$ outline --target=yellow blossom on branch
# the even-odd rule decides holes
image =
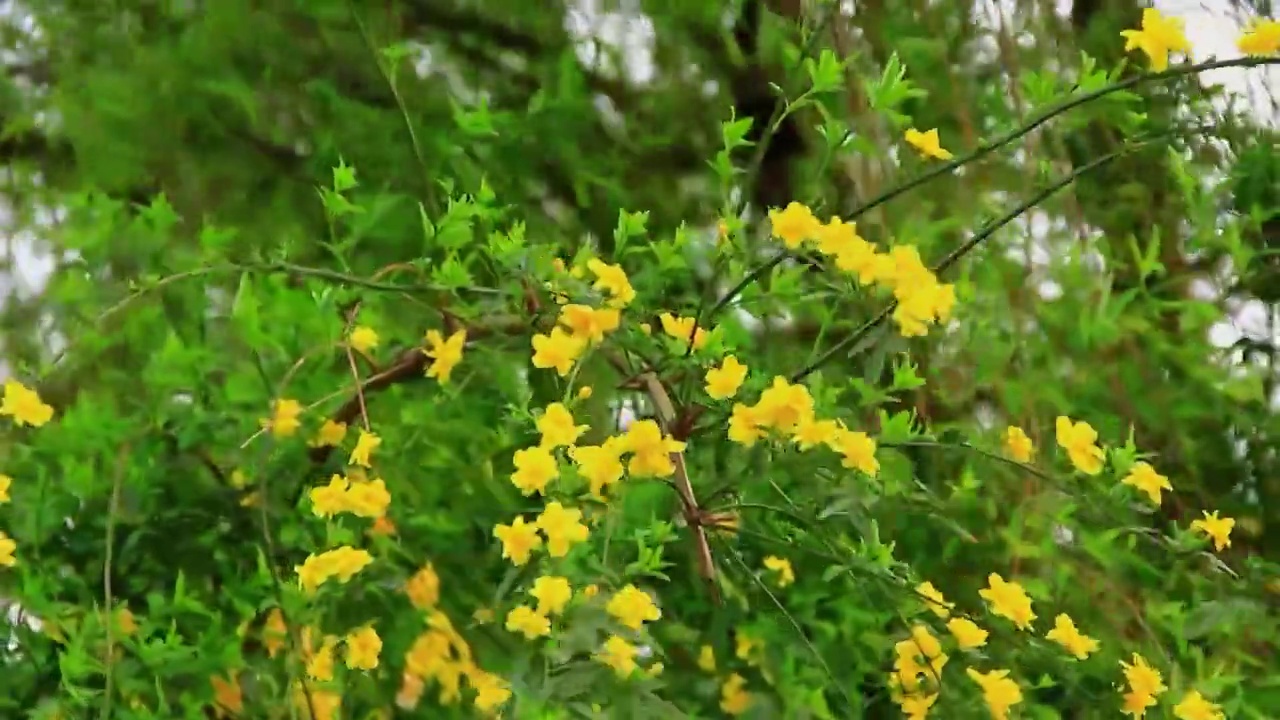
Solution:
[[[1151,70],[1157,72],[1165,71],[1168,67],[1170,54],[1174,52],[1189,53],[1192,48],[1185,35],[1183,19],[1175,18],[1166,18],[1155,8],[1147,8],[1143,10],[1140,29],[1123,30],[1120,34],[1126,41],[1124,48],[1125,53],[1137,49],[1148,56]]]
[[[37,392],[14,380],[10,379],[4,382],[3,391],[3,396],[0,400],[0,415],[11,416],[18,426],[28,425],[35,427],[43,426],[51,420],[53,415],[53,408],[42,401]]]
[[[996,615],[1010,619],[1020,630],[1026,630],[1037,616],[1033,612],[1031,599],[1019,583],[1005,581],[999,573],[991,573],[988,577],[989,586],[979,591],[980,596],[989,603],[991,611]]]
[[[1230,536],[1236,521],[1231,517],[1219,518],[1219,511],[1202,511],[1204,518],[1193,520],[1190,526],[1192,530],[1202,532],[1211,538],[1217,552],[1231,546]]]
[[[426,370],[426,377],[435,378],[442,384],[448,384],[453,370],[461,361],[467,338],[467,334],[465,329],[458,330],[451,334],[447,341],[439,331],[433,329],[426,333],[425,340],[427,347],[423,349],[423,353],[433,360]]]
[[[935,128],[923,132],[914,128],[909,128],[904,135],[905,141],[925,156],[941,160],[949,160],[953,158],[953,154],[941,146],[939,130]]]
[[[1274,55],[1280,52],[1280,20],[1257,18],[1240,37],[1237,42],[1238,50],[1247,55],[1261,56]]]

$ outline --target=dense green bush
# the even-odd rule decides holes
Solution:
[[[1240,40],[1248,58],[1191,64],[1180,24],[1151,10],[1106,43],[1137,52],[1142,71],[1083,55],[1068,71],[1023,70],[1026,112],[985,109],[982,127],[930,121],[945,90],[925,81],[940,49],[904,30],[911,15],[886,13],[881,31],[904,38],[872,79],[850,83],[861,61],[824,46],[830,14],[769,36],[801,82],[758,122],[744,113],[722,121],[695,201],[648,177],[625,137],[567,179],[582,208],[572,222],[530,186],[557,184],[555,158],[595,139],[583,120],[593,77],[563,55],[525,108],[503,98],[409,110],[410,46],[379,47],[398,19],[351,16],[343,3],[248,16],[249,2],[192,17],[147,18],[134,55],[63,59],[59,66],[88,89],[63,88],[74,182],[49,175],[68,209],[52,233],[67,259],[41,297],[66,342],[54,359],[14,342],[15,376],[4,385],[0,455],[0,593],[12,600],[0,698],[6,718],[516,717],[1070,717],[1273,718],[1280,707],[1277,524],[1270,367],[1223,364],[1205,338],[1219,311],[1188,291],[1187,257],[1229,261],[1246,277],[1271,255],[1257,243],[1276,212],[1266,156],[1209,180],[1211,129],[1177,111],[1206,107],[1189,81],[1208,69],[1275,65],[1280,25],[1261,22]],[[394,111],[364,113],[332,77],[296,100],[321,119],[315,153],[284,161],[259,147],[249,183],[231,147],[254,143],[211,119],[234,104],[253,117],[262,99],[216,64],[198,91],[163,82],[186,64],[248,52],[306,19],[337,52],[367,45],[385,87]],[[790,122],[807,139],[783,204],[757,219],[738,210],[769,177],[768,147]],[[1083,213],[1106,237],[1057,243],[1046,270],[1029,276],[1036,213]],[[837,162],[898,153],[904,179],[863,186],[847,205],[824,180]],[[155,139],[173,152],[147,153],[148,124],[190,101],[209,126]],[[1054,141],[1070,145],[1069,162],[990,162]],[[888,145],[846,122],[838,108],[860,94]],[[92,13],[62,7],[45,18],[57,32],[82,32]],[[704,22],[712,12],[655,6],[660,23]],[[277,69],[288,80],[319,50],[307,46]],[[164,181],[141,202],[121,200],[151,175]],[[378,138],[407,131],[409,153]],[[541,22],[524,9],[511,22]]]

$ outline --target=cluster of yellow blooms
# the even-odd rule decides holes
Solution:
[[[484,714],[495,714],[509,700],[511,691],[503,679],[478,667],[468,644],[437,604],[439,597],[439,579],[429,562],[406,581],[404,591],[413,606],[424,613],[426,627],[406,653],[401,688],[395,701],[401,708],[414,709],[429,683],[439,684],[441,704],[459,703],[464,681],[474,692],[474,706]],[[360,430],[347,461],[349,468],[345,475],[333,475],[327,484],[312,488],[308,493],[314,515],[328,519],[343,512],[374,521],[369,534],[394,533],[394,524],[385,516],[393,499],[382,478],[368,479],[365,470],[372,467],[372,457],[383,441],[368,428]],[[327,635],[316,645],[312,628],[302,629],[302,656],[311,685],[295,687],[295,701],[301,711],[311,710],[317,720],[336,718],[343,700],[334,675],[334,653],[340,638]],[[346,545],[310,555],[296,569],[302,590],[312,594],[331,579],[344,584],[374,561],[370,551]],[[449,382],[453,369],[460,363],[467,339],[464,329],[445,337],[434,329],[425,335],[423,352],[431,361],[424,372],[444,385]],[[368,671],[378,668],[382,642],[372,624],[349,632],[342,640],[347,669]],[[274,403],[272,415],[261,423],[278,439],[294,435],[301,426],[302,406],[296,400],[280,399]],[[212,678],[218,705],[223,712],[240,713],[243,703],[237,678]],[[274,656],[284,644],[287,627],[278,608],[267,617],[264,641],[269,653]],[[328,419],[308,443],[313,447],[339,446],[347,435],[346,425]],[[364,353],[378,346],[378,337],[372,329],[359,325],[347,336],[350,349]]]
[[[1097,444],[1098,435],[1095,429],[1085,421],[1075,422],[1063,415],[1056,419],[1056,443],[1067,453],[1068,459],[1075,469],[1087,475],[1098,475],[1105,465],[1106,452]],[[1173,491],[1168,477],[1161,474],[1148,462],[1138,461],[1133,464],[1120,483],[1133,487],[1147,496],[1154,505],[1161,505],[1163,491]],[[1236,521],[1229,517],[1219,517],[1219,511],[1203,511],[1203,518],[1194,520],[1190,525],[1191,530],[1203,533],[1213,541],[1216,550],[1220,551],[1231,546],[1230,536]],[[1011,425],[1006,431],[1004,442],[1006,450],[1011,458],[1022,463],[1030,463],[1034,454],[1034,444],[1021,428]]]
[[[37,392],[10,378],[4,382],[3,395],[0,399],[0,416],[9,416],[15,425],[20,426],[41,427],[51,420],[54,412],[52,407],[42,401]],[[16,555],[17,543],[0,529],[0,566],[13,567],[17,562]],[[9,493],[13,478],[0,473],[0,505],[10,501]]]
[[[950,284],[943,284],[925,264],[914,246],[906,245],[895,246],[886,253],[879,253],[873,244],[858,235],[856,225],[834,217],[824,225],[804,204],[793,202],[781,210],[771,210],[769,214],[773,234],[781,240],[788,249],[796,250],[809,242],[821,254],[832,259],[839,270],[854,275],[861,285],[877,284],[891,290],[897,302],[893,317],[903,335],[909,337],[926,335],[930,324],[948,321],[956,302],[955,287]]]
[[[889,680],[895,699],[905,715],[913,720],[923,720],[936,700],[943,668],[949,659],[939,642],[924,625],[915,625],[910,637],[897,643],[894,671]],[[1020,584],[1008,581],[993,572],[988,578],[988,587],[979,591],[993,615],[1009,619],[1018,630],[1029,630],[1035,617],[1031,599]],[[1120,662],[1128,688],[1122,699],[1122,713],[1141,719],[1165,689],[1160,673],[1135,652],[1132,663]],[[954,607],[932,583],[924,582],[914,589],[927,608],[944,620],[961,651],[985,646],[989,633],[970,619],[950,616]],[[990,713],[995,720],[1006,720],[1012,707],[1022,702],[1022,692],[1007,669],[996,669],[984,673],[968,667],[965,673],[980,686]],[[1044,636],[1077,660],[1084,660],[1099,650],[1100,642],[1080,632],[1070,615],[1062,613],[1056,616],[1054,626]],[[1224,720],[1219,706],[1208,701],[1197,690],[1189,690],[1173,710],[1178,720]]]
[[[920,676],[938,678],[947,657],[922,625],[915,627],[912,639],[899,643],[897,664],[891,682],[898,691],[895,697],[908,717],[923,719],[936,698],[936,686],[921,689]],[[1102,472],[1107,453],[1097,444],[1098,434],[1088,423],[1061,416],[1056,419],[1056,440],[1075,469],[1090,476]],[[988,578],[988,587],[979,591],[993,615],[1008,619],[1020,630],[1028,630],[1036,617],[1031,599],[1022,586],[993,572]],[[1128,687],[1122,698],[1122,712],[1141,719],[1165,689],[1160,674],[1135,652],[1132,663],[1121,663]],[[1021,702],[1021,692],[1006,670],[994,670],[984,674],[971,668],[966,672],[981,686],[992,717],[1003,720],[1013,705]],[[1045,636],[1078,660],[1084,660],[1099,649],[1098,641],[1080,632],[1070,615],[1060,613]],[[1137,488],[1158,505],[1162,490],[1173,490],[1167,478],[1156,471],[1148,462],[1135,462],[1121,483]],[[1221,709],[1191,689],[1173,709],[1178,720],[1223,720]],[[1217,512],[1205,512],[1205,519],[1192,521],[1191,528],[1211,536],[1218,551],[1230,545],[1229,535],[1235,521],[1230,518],[1219,519]],[[946,623],[961,650],[984,646],[989,634],[969,619],[956,617]],[[1022,428],[1010,425],[1005,431],[1004,444],[1007,455],[1018,463],[1031,463],[1035,452],[1034,443]],[[954,607],[932,583],[924,582],[915,591],[935,614],[945,619]]]
[[[725,676],[720,685],[720,709],[731,717],[745,714],[753,705],[754,699],[747,687],[747,680],[739,672],[732,672]],[[737,659],[752,667],[759,667],[766,680],[772,683],[772,678],[766,669],[761,666],[763,645],[744,630],[738,630],[735,634],[735,655]],[[713,674],[717,672],[717,661],[714,649],[711,645],[701,645],[697,661],[698,667],[705,672]],[[791,569],[788,562],[787,569]]]
[[[636,421],[622,434],[611,436],[597,445],[577,445],[578,439],[590,427],[576,423],[569,408],[560,402],[547,406],[535,421],[541,438],[539,445],[519,450],[514,454],[511,481],[524,495],[545,495],[561,472],[561,450],[589,485],[593,495],[603,500],[606,489],[622,480],[625,475],[635,478],[670,476],[676,471],[670,453],[683,451],[685,444],[664,436],[656,422],[649,420]],[[535,550],[545,545],[549,557],[564,558],[574,545],[587,541],[590,533],[580,509],[565,507],[560,501],[549,501],[533,523],[518,515],[510,524],[498,524],[493,533],[502,544],[502,555],[518,566],[528,564]],[[551,617],[563,614],[574,596],[569,579],[556,575],[543,575],[535,580],[529,592],[536,606],[520,605],[509,611],[505,627],[530,639],[551,635]],[[662,614],[649,593],[629,584],[614,593],[605,604],[605,610],[623,626],[634,632],[642,629],[645,622],[657,620]],[[638,668],[639,649],[623,635],[613,634],[604,641],[596,658],[613,668],[620,677],[628,677]],[[599,590],[590,584],[578,594],[584,602],[592,600]],[[645,670],[652,675],[662,670],[659,663]]]
[[[875,440],[865,432],[851,430],[839,419],[821,419],[815,414],[814,401],[807,387],[779,376],[774,378],[771,386],[764,390],[754,405],[734,403],[728,427],[728,439],[749,447],[770,434],[791,439],[802,451],[824,445],[842,456],[842,465],[847,468],[853,468],[873,477],[879,472]],[[714,396],[718,379],[712,375],[717,369],[708,372],[707,383],[708,392]]]

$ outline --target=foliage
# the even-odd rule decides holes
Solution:
[[[954,8],[869,5],[856,16],[745,2],[730,34],[712,4],[647,2],[660,81],[646,86],[581,63],[557,13],[515,2],[496,10],[407,1],[384,13],[345,3],[262,4],[230,0],[205,7],[139,4],[119,13],[56,2],[36,14],[53,90],[5,120],[15,195],[62,209],[48,240],[63,258],[44,292],[5,308],[13,373],[0,404],[0,593],[12,600],[0,708],[14,717],[628,717],[1113,717],[1120,709],[1187,720],[1272,717],[1280,702],[1280,557],[1273,363],[1234,363],[1206,339],[1225,302],[1196,297],[1192,281],[1232,268],[1232,293],[1260,293],[1273,269],[1275,156],[1237,149],[1274,143],[1274,132],[1217,107],[1197,78],[1211,69],[1275,66],[1272,53],[1192,64],[1179,28],[1158,15],[1075,8],[1080,45],[1061,57],[1028,51],[1004,24],[987,36]],[[994,37],[999,59],[954,61]],[[54,327],[65,344],[52,358],[42,327]],[[608,98],[621,122],[594,110]]]

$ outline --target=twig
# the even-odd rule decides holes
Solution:
[[[104,559],[102,580],[103,584],[106,621],[106,653],[104,661],[105,685],[102,710],[100,716],[104,720],[111,717],[114,688],[114,653],[115,649],[112,576],[113,570],[115,534],[125,463],[129,455],[129,444],[125,443],[119,450],[113,475],[112,486],[106,522]]]

